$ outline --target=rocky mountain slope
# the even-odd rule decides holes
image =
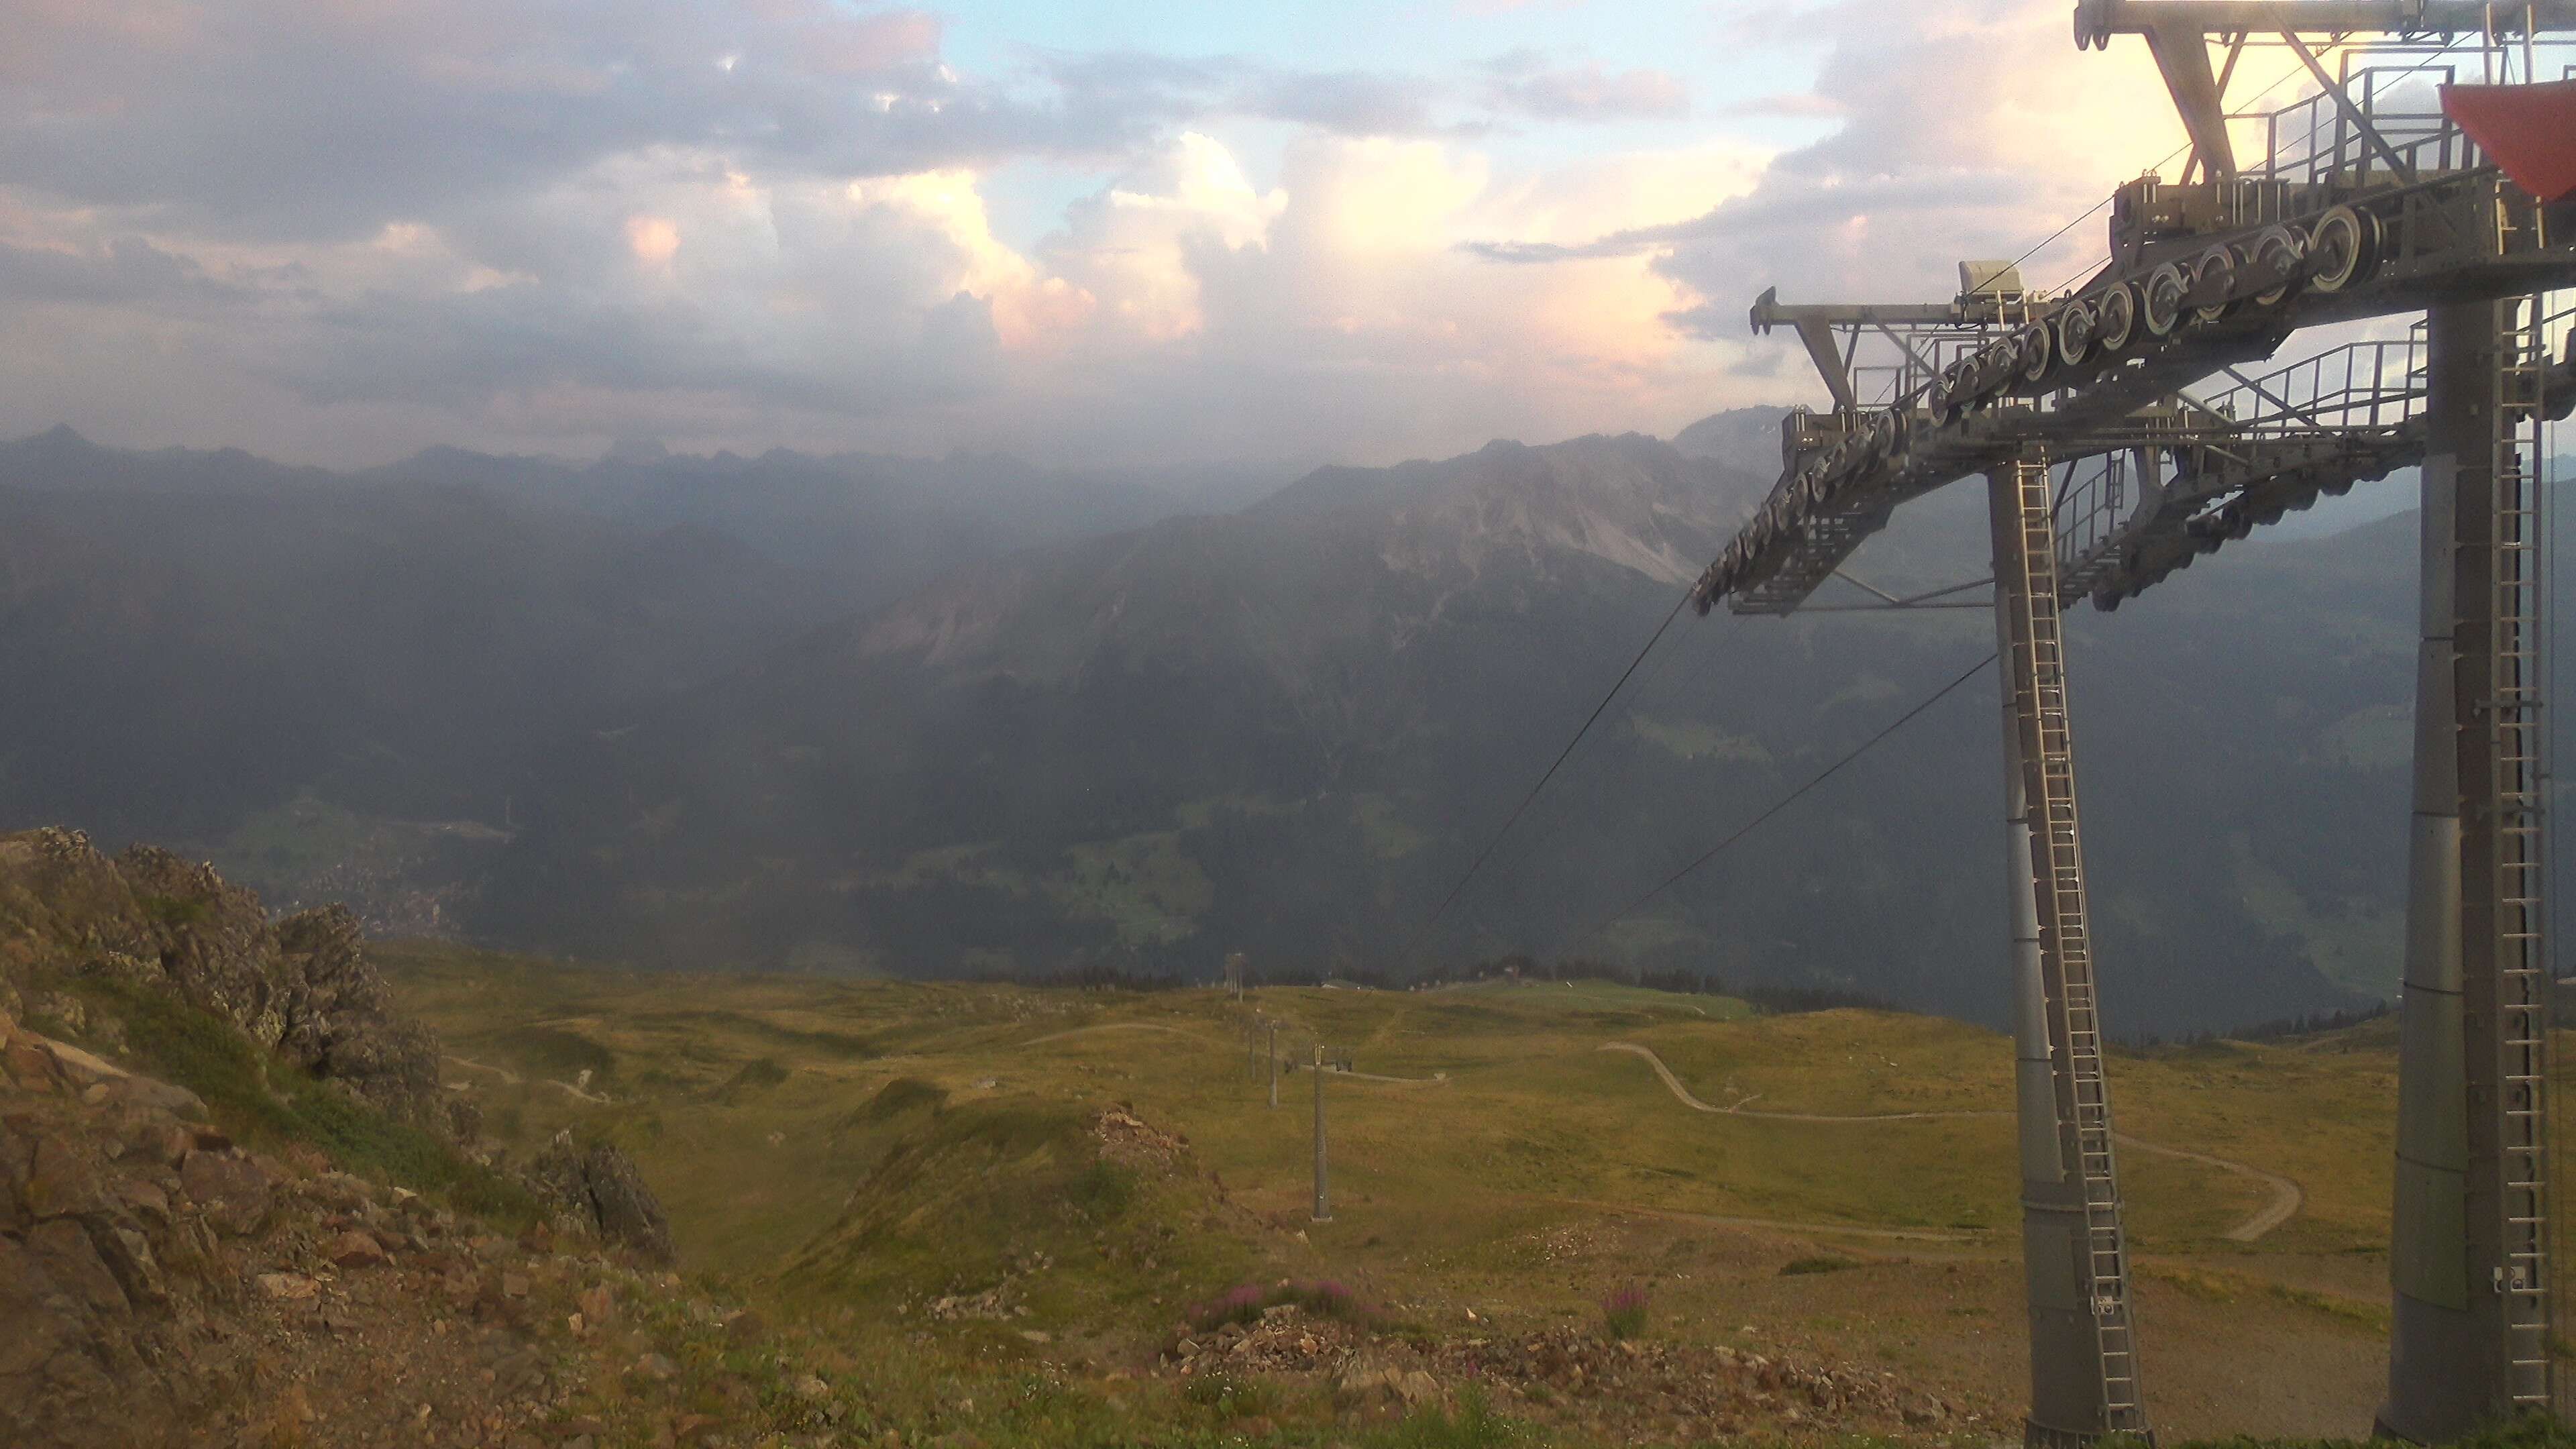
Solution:
[[[1977,681],[1721,864],[1606,932],[1592,925],[1990,651],[1982,613],[1683,620],[1433,936],[1406,952],[1425,917],[1761,490],[1749,424],[1717,418],[1698,441],[1736,450],[1737,467],[1639,437],[1491,448],[1448,462],[1317,473],[1252,509],[998,559],[666,703],[616,739],[571,741],[545,762],[480,924],[500,937],[635,959],[901,971],[1047,971],[1095,963],[1199,974],[1236,948],[1275,970],[1378,968],[1519,950],[1858,988],[1940,1011],[1998,1013],[1992,683]],[[2397,518],[2342,538],[2237,548],[2116,615],[2078,619],[2076,679],[2112,1018],[2126,1031],[2193,1030],[2379,997],[2393,986],[2400,856],[2410,520]],[[1961,489],[1911,506],[1853,568],[1881,588],[1937,587],[1984,572],[1982,503]]]
[[[442,1087],[436,1036],[395,1011],[349,915],[335,906],[271,922],[250,893],[160,850],[139,846],[110,861],[74,832],[47,829],[0,837],[0,1324],[0,1438],[13,1445],[524,1443],[608,1435],[610,1421],[668,1427],[676,1413],[680,1311],[721,1327],[717,1310],[666,1273],[674,1251],[655,1199],[616,1148],[561,1140],[520,1167],[498,1163],[463,1099]]]
[[[630,448],[587,468],[447,453],[360,478],[278,468],[238,454],[113,455],[53,434],[0,452],[0,665],[18,685],[0,703],[0,824],[79,818],[110,838],[179,836],[284,907],[345,898],[368,925],[666,963],[946,973],[1103,967],[1198,974],[1239,948],[1265,970],[1386,969],[1520,951],[1859,989],[1925,1008],[1999,1020],[1991,818],[1997,753],[1979,680],[1637,917],[1597,929],[1610,912],[1967,668],[1992,646],[1977,612],[1681,621],[1437,931],[1413,943],[1431,909],[1760,493],[1777,458],[1770,421],[1746,412],[1709,418],[1674,440],[1594,438],[1379,469],[1324,469],[1243,511],[1131,527],[1135,495],[982,460],[676,459]],[[2394,517],[2338,537],[2240,544],[2117,614],[2076,619],[2075,692],[2109,1001],[2117,1031],[2195,1030],[2378,999],[2395,984],[2413,521]],[[1852,568],[1881,589],[1936,588],[1985,572],[1982,507],[1965,487],[1912,504]]]
[[[536,749],[564,738],[621,728],[628,706],[711,680],[818,623],[898,598],[955,566],[1031,544],[1133,526],[1180,506],[1156,489],[1117,480],[1048,475],[1006,458],[680,457],[629,448],[586,467],[444,450],[361,474],[284,467],[238,452],[107,450],[62,429],[0,446],[0,670],[13,684],[0,703],[0,829],[73,819],[107,840],[186,840],[282,902],[343,901],[381,929],[449,930],[462,887],[512,826],[511,789]]]

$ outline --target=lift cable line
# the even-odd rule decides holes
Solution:
[[[1559,952],[1560,956],[1599,935],[1711,861],[1920,716],[1996,662],[1998,655],[1991,653],[1740,826],[1736,830],[1580,934],[1568,939]]]
[[[1537,781],[1527,791],[1399,954],[1399,962],[1412,957],[1530,806],[1551,781],[1693,599],[1693,591],[1686,590]]]

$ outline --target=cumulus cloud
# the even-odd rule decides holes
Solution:
[[[1594,60],[1566,67],[1549,67],[1536,52],[1521,50],[1497,58],[1490,67],[1496,74],[1489,92],[1497,108],[1549,120],[1592,121],[1631,119],[1679,119],[1691,108],[1688,87],[1677,77],[1659,69],[1637,68],[1614,72]]]
[[[1837,118],[1824,138],[1774,157],[1757,185],[1694,217],[1660,225],[1601,229],[1574,243],[1520,238],[1481,240],[1472,249],[1490,261],[1550,264],[1613,256],[1651,256],[1658,271],[1705,299],[1674,314],[1674,324],[1711,338],[1739,336],[1750,295],[1775,283],[1786,300],[1931,300],[1954,291],[1956,259],[2017,256],[2062,224],[2068,230],[2034,255],[2025,273],[2039,286],[2075,280],[2103,253],[2103,221],[2087,216],[2119,182],[2163,162],[2169,174],[2183,135],[2153,64],[2139,44],[2080,54],[2068,42],[2061,0],[1941,0],[1916,6],[1852,0],[1798,12],[1796,31],[1827,46],[1811,90],[1740,101],[1729,110]],[[2297,62],[2248,57],[2232,94],[2241,97],[2273,87]],[[1748,41],[1777,35],[1784,17],[1769,12],[1742,19]]]
[[[1374,460],[1602,428],[1668,427],[1787,387],[1736,334],[1745,295],[1775,280],[1787,296],[1941,294],[1951,255],[1998,254],[2089,205],[2170,126],[2143,56],[2078,56],[2066,42],[2061,0],[1849,0],[1780,17],[1757,6],[1739,43],[1808,58],[1762,71],[1816,79],[1783,95],[1699,95],[1667,72],[1526,49],[1436,75],[1404,69],[1301,68],[1270,57],[1019,50],[973,74],[952,60],[948,21],[924,9],[823,0],[630,0],[613,11],[522,0],[239,0],[26,1],[0,74],[0,431],[71,422],[125,442],[234,442],[321,461],[367,461],[438,440],[571,451],[637,433],[708,446],[1005,447],[1078,462],[1231,457]],[[997,224],[1008,176],[1074,177],[1038,223]],[[1728,130],[1734,115],[1802,118],[1832,129],[1793,151]]]

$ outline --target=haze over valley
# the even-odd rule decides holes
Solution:
[[[687,457],[626,449],[585,467],[442,450],[360,474],[287,468],[238,454],[108,451],[59,429],[0,447],[5,560],[9,820],[83,820],[104,841],[180,842],[282,904],[347,899],[379,928],[652,965],[1043,979],[1090,969],[1193,979],[1237,949],[1277,975],[1386,974],[1519,954],[1845,991],[1991,1023],[2002,1019],[1993,943],[1991,682],[1981,680],[1740,851],[1602,931],[1599,920],[1991,648],[1981,614],[1684,620],[1434,936],[1413,940],[1435,903],[1768,483],[1770,415],[1715,416],[1670,443],[1635,435],[1488,448],[1390,469],[1323,468],[1233,508],[1240,479],[1051,474],[1007,458]],[[2381,585],[2412,557],[2411,512],[2321,539],[2240,544],[2116,615],[2078,616],[2074,662],[2113,1017],[2128,1032],[2186,1033],[2384,1000],[2395,986],[2409,640],[2405,597]],[[1881,589],[1916,592],[1982,575],[1983,506],[1936,495],[1864,551],[1854,571]]]

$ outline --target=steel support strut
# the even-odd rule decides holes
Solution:
[[[2033,1399],[2024,1441],[2034,1449],[2086,1444],[2109,1433],[2147,1434],[2133,1334],[2118,1186],[2089,942],[2060,623],[2048,468],[2028,460],[1989,473],[1998,648],[2003,674],[2008,876],[2013,929],[2017,1081]]]
[[[2433,308],[2429,322],[2428,449],[2422,473],[2421,634],[2417,692],[2391,1278],[2394,1302],[2388,1398],[2377,1419],[2380,1432],[2424,1443],[2450,1440],[2523,1409],[2549,1407],[2551,1392],[2545,1096],[2548,976],[2542,951],[2537,566],[2539,490],[2522,435],[2537,402],[2529,351],[2513,326],[2519,304],[2479,302]]]

